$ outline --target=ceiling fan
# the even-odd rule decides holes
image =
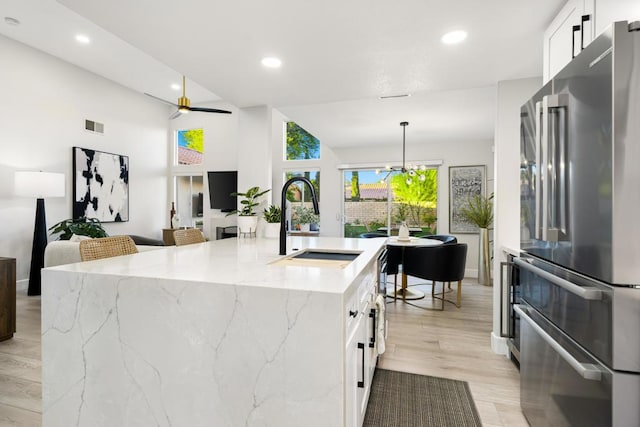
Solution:
[[[148,96],[167,104],[177,107],[177,111],[168,118],[171,120],[176,118],[182,114],[185,114],[191,111],[213,113],[232,114],[232,112],[225,110],[209,108],[197,107],[191,107],[189,98],[186,97],[185,90],[185,76],[182,76],[182,96],[178,98],[178,103],[176,104],[167,101],[161,98],[155,96],[148,93],[144,94]]]

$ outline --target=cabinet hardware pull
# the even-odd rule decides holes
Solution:
[[[354,317],[354,318],[357,317],[358,313],[358,311],[349,310],[349,316]]]
[[[376,337],[376,309],[372,308],[369,314],[369,317],[373,319],[372,326],[372,335],[370,339],[369,345],[370,349],[375,347]]]
[[[585,49],[584,48],[584,23],[590,21],[591,17],[591,15],[582,15],[581,20],[580,30],[581,38],[581,50]]]
[[[576,32],[581,30],[581,26],[579,25],[576,25],[572,26],[572,50],[571,55],[572,53],[572,59],[575,58],[575,34]]]
[[[358,388],[364,388],[365,378],[365,347],[364,343],[359,343],[357,344],[358,348],[362,350],[362,381],[358,381],[357,384]]]

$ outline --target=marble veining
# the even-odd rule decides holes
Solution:
[[[118,426],[141,425],[176,426],[310,426],[343,425],[344,383],[344,300],[371,267],[381,244],[359,246],[365,255],[347,271],[303,271],[298,267],[275,267],[267,263],[274,259],[259,245],[218,245],[213,242],[189,248],[189,262],[172,264],[163,270],[155,267],[169,259],[183,259],[184,252],[172,248],[128,256],[109,265],[103,260],[43,270],[42,321],[43,373],[43,426]],[[215,274],[216,269],[210,265],[195,272],[188,270],[198,262],[204,262],[225,246],[236,247],[236,256],[220,255],[225,260],[213,264],[230,266],[225,273]],[[357,246],[358,242],[346,242],[349,247]],[[312,243],[334,245],[334,241]]]

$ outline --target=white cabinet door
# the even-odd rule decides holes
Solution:
[[[357,347],[358,338],[357,333],[353,333],[346,344],[345,352],[346,358],[345,365],[345,427],[354,427],[359,426],[358,421],[357,387],[358,373],[358,362],[359,350]]]
[[[630,22],[640,20],[640,0],[585,0],[585,6],[593,9],[593,14],[595,18],[594,25],[594,35],[596,36],[600,34],[614,22],[619,21],[628,21]]]
[[[357,427],[362,426],[366,412],[370,387],[370,381],[368,371],[370,361],[367,357],[369,353],[367,328],[368,322],[369,304],[367,304],[361,312],[361,317],[356,331],[357,341],[357,397]]]
[[[578,53],[580,48],[580,34],[574,34],[573,27],[581,24],[581,17],[584,12],[584,7],[583,0],[569,0],[544,33],[543,83],[547,82],[573,58],[573,53]],[[574,46],[574,51],[572,54],[572,46]]]

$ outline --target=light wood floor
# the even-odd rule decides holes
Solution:
[[[471,280],[463,284],[462,308],[458,309],[453,304],[446,304],[444,312],[423,310],[401,302],[387,304],[389,327],[386,354],[378,361],[381,368],[468,381],[484,427],[503,426],[515,427],[528,425],[519,408],[519,372],[509,360],[492,352],[490,346],[492,288],[478,285]],[[17,332],[12,339],[0,343],[0,426],[41,426],[41,363],[40,340],[40,297],[29,297],[19,292],[17,299]],[[431,306],[430,297],[413,302],[421,306]],[[430,286],[418,286],[411,289],[421,289],[430,295]],[[455,298],[455,291],[447,294],[447,298]]]
[[[444,311],[427,311],[404,303],[400,300],[386,304],[389,325],[386,352],[379,361],[380,368],[466,381],[468,382],[483,425],[487,427],[498,426],[529,426],[519,406],[519,371],[512,362],[503,356],[494,354],[491,349],[490,340],[492,325],[492,288],[479,285],[473,279],[463,281],[462,301],[460,309],[446,302]],[[410,302],[422,307],[431,307],[435,304],[430,295],[431,286],[410,286],[427,294],[426,298]],[[455,300],[455,284],[451,284],[453,291],[445,293],[447,299]],[[424,282],[410,278],[409,285]]]

